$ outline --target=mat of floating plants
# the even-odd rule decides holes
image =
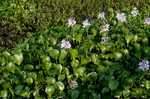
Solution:
[[[146,99],[150,98],[150,63],[149,65],[150,57],[150,17],[148,11],[143,12],[139,10],[136,7],[129,10],[131,11],[115,11],[111,8],[108,13],[102,12],[99,13],[96,18],[92,20],[86,19],[81,23],[77,21],[74,17],[70,17],[63,26],[50,27],[45,30],[40,31],[36,33],[29,33],[26,39],[18,44],[15,48],[4,52],[0,54],[0,97],[6,99],[133,99]]]

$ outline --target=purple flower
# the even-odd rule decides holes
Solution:
[[[149,70],[149,61],[147,60],[141,60],[143,61],[139,62],[139,69],[140,69],[144,71]]]
[[[76,24],[76,22],[74,18],[69,18],[68,21],[68,27],[70,27]]]
[[[62,49],[66,49],[71,48],[71,46],[70,42],[66,40],[62,40],[61,43],[61,47]]]
[[[137,17],[138,11],[136,7],[132,9],[131,14],[131,15],[135,17],[136,15]]]
[[[70,87],[71,88],[73,89],[78,87],[78,84],[76,80],[73,80],[69,83]]]
[[[146,18],[144,24],[150,25],[150,17],[148,18]]]
[[[124,13],[117,13],[116,17],[118,20],[118,21],[122,22],[126,21],[126,17]]]
[[[87,20],[83,21],[82,25],[83,23],[83,27],[87,27],[87,26],[91,25],[89,21],[86,19]]]

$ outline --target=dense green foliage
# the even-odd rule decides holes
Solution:
[[[150,96],[150,71],[143,71],[138,68],[139,62],[143,59],[150,60],[150,25],[144,24],[144,19],[148,17],[149,10],[145,8],[146,9],[139,9],[139,14],[135,17],[131,16],[130,12],[131,8],[120,10],[122,11],[117,11],[110,8],[107,13],[107,21],[111,27],[108,32],[101,32],[104,19],[97,19],[91,20],[91,25],[84,28],[79,23],[71,27],[67,27],[67,19],[66,23],[60,26],[50,27],[46,27],[46,29],[42,29],[35,33],[29,31],[26,39],[18,44],[17,47],[12,50],[3,52],[0,56],[0,96],[6,98],[20,99],[24,98],[37,99],[59,99],[57,98],[68,99],[111,99],[115,98],[122,99],[128,99],[132,98],[141,99],[148,99]],[[124,11],[126,14],[128,19],[124,22],[120,22],[116,20],[116,13]],[[65,39],[71,42],[71,48],[65,50],[61,48],[61,41]],[[71,82],[76,81],[78,85],[76,88],[73,88]],[[102,37],[106,37],[108,38],[106,42],[102,41]],[[30,15],[26,18],[30,19]]]
[[[137,6],[138,8],[149,7],[150,3],[150,0],[0,0],[0,51],[4,50],[4,48],[11,48],[15,46],[16,42],[21,40],[26,36],[27,32],[31,32],[34,33],[38,31],[44,30],[51,26],[57,26],[66,23],[66,19],[67,19],[72,16],[75,17],[80,22],[84,19],[88,18],[91,19],[96,18],[97,14],[101,11],[106,11],[109,9],[107,8],[112,8],[116,10],[121,9],[123,9],[129,6]]]

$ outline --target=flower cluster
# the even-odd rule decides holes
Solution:
[[[121,22],[125,22],[126,21],[126,17],[128,17],[124,14],[126,13],[117,13],[116,16],[117,20]],[[61,48],[66,49],[71,48],[71,46],[70,42],[66,40],[62,40],[61,43]],[[108,22],[105,22],[105,23],[102,27],[100,32],[105,32],[109,31],[110,27],[110,23],[109,25]],[[75,18],[69,18],[68,21],[68,27],[71,27],[75,25],[76,23],[76,22]],[[139,12],[137,8],[135,6],[131,11],[131,15],[134,17],[138,15]],[[97,17],[98,19],[101,18],[99,19],[104,19],[104,21],[107,21],[105,17],[105,12],[100,12]],[[87,18],[86,20],[85,20],[82,22],[83,28],[90,26],[91,24]],[[149,25],[150,25],[150,17],[149,17],[145,19],[144,24]],[[102,41],[107,41],[105,39],[107,38],[105,37],[104,38],[103,36]]]
[[[82,25],[83,23],[83,27],[87,27],[87,26],[91,25],[89,21],[86,19],[87,20],[83,21]]]
[[[136,7],[132,9],[131,14],[131,15],[135,17],[136,16],[138,15],[138,11]]]
[[[70,27],[76,24],[76,20],[73,18],[69,18],[68,21],[68,27]]]
[[[117,21],[124,22],[126,21],[126,18],[125,13],[117,13],[116,18],[119,20]]]
[[[146,18],[144,24],[150,25],[150,18]]]
[[[62,40],[61,43],[61,48],[63,49],[67,49],[71,48],[71,46],[70,42],[66,40]]]
[[[105,19],[105,14],[106,13],[103,12],[99,13],[97,18]]]
[[[105,24],[104,26],[103,24],[101,31],[99,32],[105,32],[109,31],[110,25],[111,24]]]
[[[147,60],[141,60],[143,61],[139,62],[139,69],[143,70],[144,71],[149,70],[150,65],[149,67],[149,61]]]
[[[70,86],[70,88],[74,89],[78,87],[78,84],[76,80],[72,80],[69,84]]]

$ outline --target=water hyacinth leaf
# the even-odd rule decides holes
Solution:
[[[115,52],[114,55],[115,60],[116,59],[120,59],[122,56],[123,55],[119,52]]]
[[[75,40],[80,43],[81,42],[83,37],[82,34],[78,34],[75,36]]]
[[[145,80],[147,81],[144,81],[144,86],[145,84],[146,89],[150,89],[150,81],[149,80]]]
[[[106,87],[104,87],[101,92],[104,93],[106,93],[110,91],[110,89]]]
[[[65,87],[63,83],[59,81],[60,82],[56,82],[56,84],[59,90],[62,91],[63,91]]]
[[[45,88],[45,92],[48,96],[50,98],[55,91],[55,87],[51,85],[52,86],[48,86]]]
[[[123,96],[126,97],[130,95],[130,90],[124,90],[123,92]]]
[[[16,68],[15,64],[11,63],[8,63],[6,67],[8,71],[14,73],[16,69]]]
[[[117,89],[117,88],[119,84],[120,83],[116,80],[110,80],[108,85],[111,90],[113,90]]]
[[[75,59],[73,59],[71,63],[71,66],[74,68],[78,67],[79,63],[79,61]]]
[[[54,72],[61,73],[62,69],[63,68],[61,64],[55,64],[53,65],[54,69]]]
[[[89,64],[87,63],[91,62],[91,58],[89,57],[81,57],[81,64]]]
[[[69,51],[71,56],[73,59],[78,57],[78,50],[74,49],[70,49]]]
[[[3,88],[6,89],[11,87],[11,86],[10,82],[4,82],[2,85]]]
[[[94,54],[92,54],[91,59],[94,64],[96,64],[98,60],[98,55]]]
[[[52,67],[52,63],[50,62],[45,64],[44,65],[45,69],[48,70]]]
[[[33,70],[34,68],[34,66],[30,64],[28,64],[24,66],[24,69],[27,70]]]
[[[77,77],[82,76],[83,76],[84,73],[86,69],[83,67],[79,67],[81,68],[76,68],[78,69],[74,70],[75,74]]]
[[[63,81],[65,78],[65,74],[62,74],[58,76],[58,80],[61,81]]]
[[[125,39],[128,45],[130,42],[130,41],[135,37],[131,34],[125,34]]]
[[[44,63],[49,63],[50,61],[50,57],[45,55],[43,56],[41,56],[42,62],[42,63],[46,64]]]
[[[23,59],[23,54],[21,53],[17,54],[14,55],[15,62],[18,66],[19,65],[22,63]]]
[[[22,90],[23,90],[24,85],[23,87],[23,85],[19,85],[15,87],[15,94],[20,95]]]
[[[33,80],[30,76],[29,78],[26,78],[26,83],[30,85],[31,84],[33,83]]]
[[[49,84],[55,84],[56,83],[56,79],[52,77],[46,77],[46,83]]]
[[[63,63],[65,58],[67,57],[67,51],[65,50],[61,50],[59,58],[59,62]]]
[[[0,93],[0,95],[2,98],[6,98],[8,95],[8,94],[7,90],[2,90]]]
[[[51,47],[52,48],[48,48],[47,51],[52,58],[57,59],[59,55],[59,51],[56,49],[54,49]]]
[[[97,73],[96,72],[92,72],[88,74],[87,77],[88,79],[93,81],[97,80]]]

